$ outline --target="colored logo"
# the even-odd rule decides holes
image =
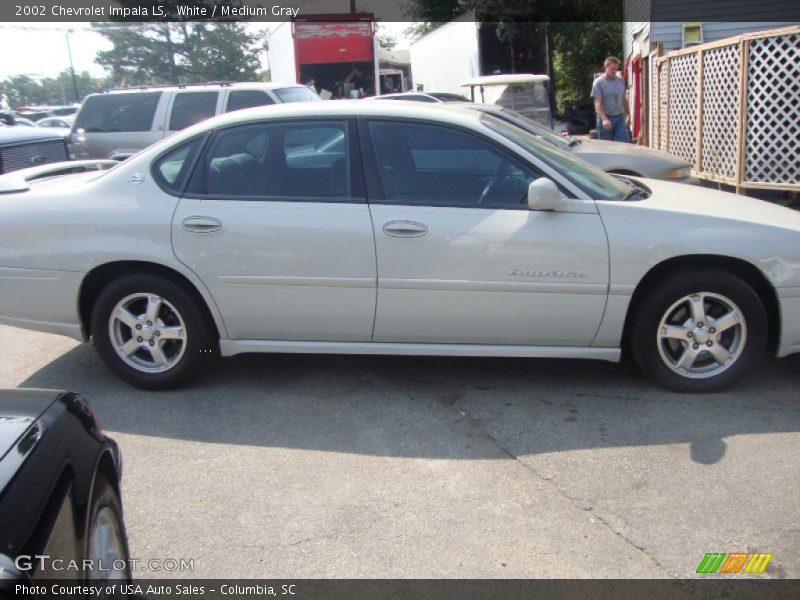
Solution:
[[[699,565],[696,571],[697,573],[708,574],[722,573],[726,574],[751,573],[763,573],[773,556],[773,553],[707,553]]]

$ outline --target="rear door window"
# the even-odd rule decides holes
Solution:
[[[289,199],[346,198],[351,196],[350,163],[348,148],[348,125],[347,121],[327,120],[322,122],[253,123],[224,129],[216,133],[201,161],[200,168],[196,169],[188,193],[203,196],[240,199],[273,198]]]
[[[135,132],[143,132],[152,130],[153,120],[162,92],[136,92],[90,96],[86,98],[77,116],[75,127],[89,133]]]
[[[218,96],[219,92],[215,91],[203,91],[201,92],[184,92],[176,93],[169,121],[169,131],[175,131],[181,130],[215,115]]]

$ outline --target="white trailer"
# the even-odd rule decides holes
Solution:
[[[268,57],[271,79],[272,81],[285,82],[297,82],[295,52],[294,41],[292,33],[292,23],[287,21],[279,23],[276,28],[271,31],[269,35],[269,46]]]
[[[459,86],[463,81],[480,75],[479,30],[479,23],[474,22],[474,14],[470,20],[456,20],[443,25],[410,45],[410,56],[412,80],[417,91],[445,92],[463,95],[464,89]]]

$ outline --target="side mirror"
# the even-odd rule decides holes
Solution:
[[[566,203],[556,185],[551,179],[542,177],[535,180],[529,185],[528,194],[528,206],[531,211],[557,211],[565,209]]]

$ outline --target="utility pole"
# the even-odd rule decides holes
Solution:
[[[70,44],[69,38],[69,34],[72,30],[68,28],[65,32],[65,36],[67,48],[70,67],[70,71],[73,85],[73,89],[75,97],[75,102],[78,103],[82,100],[79,95],[76,76],[73,61]]]

